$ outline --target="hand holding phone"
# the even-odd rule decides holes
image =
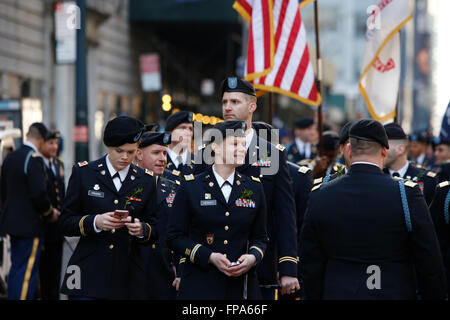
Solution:
[[[123,220],[127,218],[129,214],[129,211],[127,210],[115,210],[114,212],[114,216],[119,219]]]
[[[234,262],[231,262],[229,266],[230,267],[236,266],[240,264],[240,262],[238,261]]]

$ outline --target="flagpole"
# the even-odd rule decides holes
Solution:
[[[318,11],[318,0],[314,1],[314,21],[315,25],[316,47],[316,64],[317,74],[316,85],[318,93],[322,96],[320,105],[318,107],[318,119],[319,141],[319,154],[322,149],[322,135],[323,131],[322,114],[322,101],[323,101],[321,81],[322,79],[322,66],[320,54],[319,26]]]
[[[269,95],[269,124],[272,125],[273,125],[273,106],[274,108],[273,103],[273,92],[270,92]]]

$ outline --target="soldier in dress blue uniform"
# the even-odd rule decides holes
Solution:
[[[313,118],[300,118],[295,122],[294,127],[294,134],[295,138],[293,143],[288,147],[287,154],[287,159],[292,162],[297,163],[305,159],[314,159],[317,155],[317,147],[313,144],[313,140],[315,133],[317,130]]]
[[[437,183],[436,173],[421,168],[417,168],[414,164],[407,160],[407,150],[408,142],[407,137],[401,126],[395,123],[389,123],[384,126],[389,140],[389,145],[390,147],[387,153],[386,161],[386,165],[384,172],[394,177],[398,177],[412,181],[418,184],[424,195],[427,203],[429,205],[433,199]]]
[[[59,231],[57,221],[46,224],[44,242],[42,251],[40,268],[39,273],[41,298],[44,300],[59,300],[60,279],[62,259],[62,250],[64,238]],[[48,179],[47,182],[47,190],[53,207],[61,211],[63,201],[65,194],[64,169],[62,160],[57,156],[58,150],[58,142],[59,132],[50,131],[42,149],[43,159]]]
[[[414,165],[419,166],[429,171],[434,165],[434,159],[427,156],[426,152],[427,150],[429,138],[426,131],[421,131],[412,133],[408,136],[409,142],[408,151],[409,159]]]
[[[340,171],[345,167],[341,164],[335,161],[338,155],[339,149],[339,136],[336,132],[332,131],[325,131],[322,135],[322,146],[318,156],[310,165],[313,169],[314,178],[322,178],[328,175],[331,175]]]
[[[34,123],[30,126],[27,136],[27,141],[19,148],[11,153],[6,157],[2,167],[2,192],[3,210],[0,220],[0,232],[9,234],[11,242],[11,267],[8,278],[8,299],[18,300],[34,299],[35,295],[42,245],[44,240],[45,228],[45,223],[56,221],[60,213],[57,209],[52,206],[47,189],[46,174],[42,157],[39,151],[42,147],[48,134],[47,128],[41,123]]]
[[[167,239],[170,247],[186,259],[182,272],[178,298],[183,299],[222,300],[259,299],[260,295],[255,267],[262,259],[267,245],[266,220],[266,204],[263,187],[258,177],[249,177],[239,173],[234,169],[245,160],[245,121],[227,121],[215,125],[216,132],[211,138],[210,145],[214,155],[214,164],[201,174],[186,176],[176,196],[172,213],[169,218],[169,223]],[[234,130],[233,134],[228,134],[227,129]]]
[[[450,181],[443,181],[438,185],[434,199],[430,206],[430,212],[436,231],[440,246],[446,272],[447,284],[447,296],[450,292],[450,216],[449,212],[450,196]]]
[[[133,273],[142,263],[138,248],[139,243],[155,242],[157,238],[156,221],[156,182],[150,171],[142,169],[132,164],[145,127],[140,121],[128,116],[119,116],[109,121],[105,127],[103,141],[108,149],[108,155],[91,162],[80,162],[73,167],[59,223],[62,233],[66,236],[81,236],[78,244],[68,263],[62,286],[61,292],[68,295],[70,299],[125,299],[129,297],[129,273]],[[128,210],[128,217],[119,216],[117,210]]]
[[[297,243],[295,209],[295,203],[291,179],[286,161],[285,147],[279,144],[275,145],[258,136],[252,126],[252,116],[257,107],[255,90],[250,82],[234,77],[229,77],[222,82],[222,109],[224,121],[233,120],[245,121],[247,125],[246,140],[247,155],[244,164],[236,168],[239,173],[249,176],[259,177],[264,187],[268,219],[267,231],[269,236],[269,243],[265,257],[258,268],[258,279],[261,285],[263,297],[267,299],[276,299],[279,286],[282,294],[292,293],[300,288],[297,277]]]
[[[176,294],[174,283],[176,276],[176,266],[179,260],[168,247],[166,241],[166,232],[168,219],[175,197],[178,185],[176,182],[163,177],[167,162],[167,145],[170,144],[170,133],[164,132],[148,132],[143,135],[136,157],[136,162],[139,167],[152,171],[157,180],[157,223],[156,228],[158,232],[158,239],[155,244],[141,245],[140,249],[143,259],[143,267],[142,274],[136,275],[136,282],[135,289],[142,288],[142,293],[134,298],[140,298],[156,300],[170,300],[175,298]]]
[[[445,299],[445,277],[441,253],[428,208],[416,182],[393,179],[382,171],[389,145],[384,126],[375,120],[361,119],[350,128],[350,146],[346,147],[352,162],[349,172],[340,178],[325,184],[314,187],[311,194],[302,230],[300,257],[304,292],[306,299],[416,299],[416,274],[418,287],[423,299]]]
[[[438,181],[441,182],[450,180],[450,139],[440,136],[433,139],[434,157],[435,162],[434,163],[434,167],[432,171],[437,173]]]

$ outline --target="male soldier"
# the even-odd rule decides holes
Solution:
[[[407,137],[400,125],[393,123],[389,123],[384,126],[389,142],[389,150],[387,151],[385,172],[393,177],[401,177],[399,178],[410,180],[418,184],[424,195],[427,203],[429,205],[433,199],[434,194],[437,182],[436,173],[415,167],[412,163],[407,160],[407,146],[408,144]]]
[[[59,223],[62,233],[66,236],[80,236],[80,240],[69,262],[60,292],[69,295],[69,299],[124,299],[129,297],[129,271],[142,265],[137,247],[138,243],[155,242],[157,237],[155,209],[156,205],[156,182],[150,171],[139,168],[132,164],[145,127],[140,121],[128,116],[119,116],[109,121],[105,127],[103,141],[108,150],[108,154],[97,160],[80,162],[73,167]]]
[[[430,208],[430,212],[436,231],[440,246],[446,272],[447,284],[447,296],[450,292],[450,216],[449,212],[450,194],[450,181],[444,181],[439,184],[434,198],[431,204]]]
[[[176,276],[176,272],[174,266],[178,261],[167,246],[166,239],[166,233],[167,223],[178,185],[173,181],[163,177],[167,161],[167,145],[170,144],[170,133],[147,132],[143,136],[136,155],[136,162],[139,167],[152,171],[157,179],[157,220],[156,229],[158,232],[158,239],[156,244],[139,246],[143,259],[143,268],[144,274],[136,275],[136,286],[143,289],[142,295],[135,298],[140,298],[156,300],[170,300],[175,298],[176,291],[173,285]]]
[[[57,221],[55,221],[46,225],[44,241],[41,258],[40,270],[39,271],[41,296],[43,300],[59,300],[60,279],[62,258],[63,237],[59,231]],[[43,158],[48,179],[47,182],[47,189],[53,207],[61,210],[62,204],[65,194],[64,171],[63,163],[61,159],[57,157],[58,149],[58,141],[59,133],[55,132],[50,132],[43,146],[42,151]]]
[[[289,147],[287,151],[287,159],[292,162],[297,163],[304,159],[314,159],[317,151],[316,147],[313,143],[314,137],[317,131],[313,118],[299,118],[295,123],[294,135],[295,137],[294,141]]]
[[[450,180],[450,139],[444,138],[442,137],[438,137],[433,140],[435,163],[433,171],[437,173],[438,177],[438,181],[441,182]]]
[[[427,133],[424,130],[419,132],[413,133],[409,135],[409,139],[408,152],[410,161],[414,164],[422,167],[428,170],[433,167],[433,159],[426,156],[428,137]]]
[[[313,172],[314,178],[321,178],[344,170],[344,166],[342,164],[335,162],[339,151],[339,136],[336,132],[330,131],[325,131],[322,135],[322,146],[317,159],[315,159],[311,165],[313,166]]]
[[[203,171],[204,167],[201,165],[195,165],[193,160],[194,156],[191,152],[192,139],[193,135],[193,116],[192,112],[180,111],[169,116],[166,122],[166,126],[165,131],[171,133],[171,142],[168,146],[167,153],[167,168],[170,173],[165,175],[173,181],[182,179],[184,175],[196,174]]]
[[[233,77],[223,80],[221,92],[223,116],[225,120],[238,120],[247,122],[246,139],[246,145],[247,151],[245,164],[236,168],[237,171],[245,175],[259,178],[263,184],[266,197],[268,222],[267,230],[270,241],[264,258],[259,267],[258,274],[259,282],[262,286],[262,292],[263,298],[270,299],[276,298],[278,284],[282,294],[294,293],[299,287],[297,276],[297,256],[295,210],[295,205],[291,179],[286,161],[285,147],[278,145],[273,145],[263,139],[259,138],[252,127],[252,117],[257,107],[255,90],[250,82]]]
[[[314,187],[311,193],[302,231],[300,257],[304,292],[307,299],[416,299],[416,286],[415,275],[417,275],[417,283],[423,299],[445,299],[445,277],[442,258],[434,229],[426,203],[417,184],[411,181],[395,180],[382,173],[389,144],[383,125],[374,120],[361,119],[350,128],[350,145],[346,149],[352,162],[349,172],[340,178],[325,184]]]
[[[48,134],[47,128],[41,123],[32,123],[26,136],[27,140],[19,149],[8,154],[2,166],[2,187],[3,211],[0,221],[0,231],[10,235],[11,243],[11,267],[8,279],[8,299],[34,299],[41,254],[46,222],[55,222],[61,212],[52,206],[47,190],[45,169],[40,152]]]

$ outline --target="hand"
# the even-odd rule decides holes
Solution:
[[[120,228],[124,226],[124,222],[120,220],[120,219],[114,216],[114,212],[108,212],[106,213],[97,215],[96,222],[96,227],[99,229],[107,231]]]
[[[231,276],[231,273],[229,271],[229,266],[231,263],[223,254],[214,252],[210,254],[209,261],[211,263],[219,269],[219,271],[223,272],[226,276]]]
[[[60,211],[55,208],[53,208],[53,212],[52,216],[49,221],[49,222],[53,223],[57,221],[61,213],[60,212]]]
[[[134,218],[134,222],[131,222],[131,217],[129,216],[123,221],[127,221],[125,223],[125,225],[128,229],[129,234],[133,236],[136,236],[141,237],[145,234],[143,232],[143,228],[142,224],[138,218]]]
[[[247,272],[254,265],[256,261],[256,257],[252,254],[244,254],[237,260],[241,263],[238,265],[234,265],[236,266],[229,267],[229,271],[232,277],[237,277]]]
[[[319,175],[324,175],[322,174],[326,171],[327,167],[328,158],[325,156],[321,156],[320,158],[316,160],[315,165],[313,170],[313,174],[315,177]]]
[[[296,291],[300,289],[300,286],[297,278],[295,277],[287,276],[283,276],[282,276],[280,281],[279,279],[279,284],[281,287],[281,294],[292,294]]]
[[[172,284],[172,286],[176,288],[176,291],[179,291],[179,287],[181,279],[182,278],[179,277],[175,278]]]

